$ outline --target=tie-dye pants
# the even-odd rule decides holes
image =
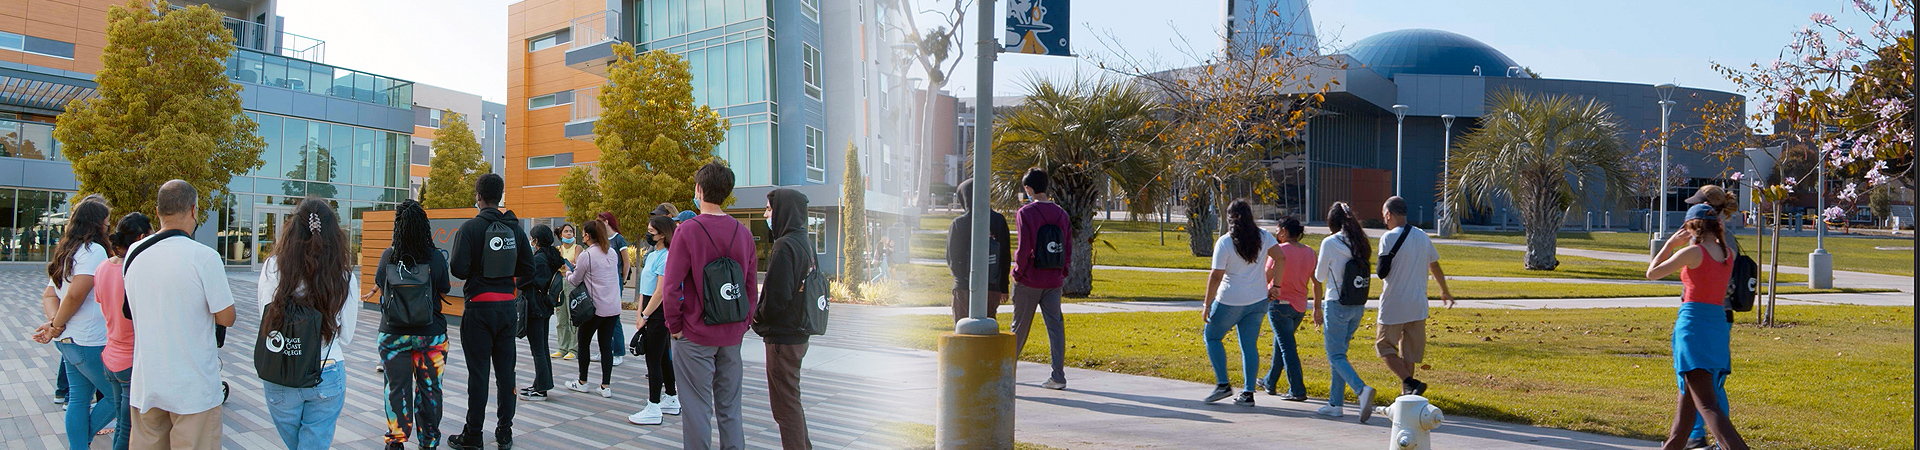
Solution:
[[[388,429],[385,439],[387,443],[403,443],[417,434],[417,442],[424,448],[437,447],[441,437],[442,397],[441,379],[444,369],[448,344],[446,335],[418,336],[380,333],[379,348],[385,368],[386,388],[385,410]]]

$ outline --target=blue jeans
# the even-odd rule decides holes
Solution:
[[[1364,305],[1358,306],[1343,305],[1336,301],[1329,301],[1324,304],[1325,336],[1325,346],[1331,368],[1331,378],[1328,405],[1338,407],[1344,404],[1345,388],[1350,386],[1356,395],[1368,387],[1350,364],[1347,355],[1349,342],[1361,323],[1365,310]]]
[[[1214,303],[1203,332],[1207,354],[1216,376],[1216,385],[1230,385],[1226,368],[1226,358],[1223,340],[1229,330],[1237,329],[1242,363],[1243,379],[1246,391],[1252,391],[1258,374],[1259,358],[1257,351],[1257,339],[1261,329],[1262,320],[1268,311],[1270,302],[1264,299],[1250,305],[1233,306]]]
[[[613,354],[617,357],[626,355],[628,351],[627,346],[628,339],[625,330],[623,320],[617,319],[614,322],[613,336],[614,340]],[[625,299],[625,295],[624,278],[620,282],[620,298]],[[606,361],[610,365],[612,361]]]
[[[1727,374],[1722,372],[1715,377],[1715,385],[1718,403],[1722,412],[1730,414],[1729,401],[1725,389],[1725,385]],[[1707,434],[1705,426],[1706,421],[1703,416],[1696,413],[1695,423],[1689,438],[1705,438]],[[1684,375],[1676,377],[1680,389],[1684,392],[1686,388]]]
[[[83,346],[67,342],[56,343],[65,364],[69,384],[67,394],[68,403],[65,418],[65,429],[70,449],[89,449],[95,434],[118,416],[123,407],[119,404],[122,394],[114,391],[118,389],[109,379],[100,355],[105,346]],[[105,390],[105,398],[97,404],[93,402],[97,390]]]
[[[117,389],[120,408],[117,408],[115,433],[113,439],[113,450],[127,450],[131,431],[132,431],[129,405],[131,374],[131,368],[116,372],[107,372],[110,383]]]
[[[1267,385],[1276,387],[1281,373],[1283,369],[1289,382],[1286,396],[1305,397],[1306,392],[1300,358],[1297,349],[1295,334],[1304,317],[1303,313],[1286,302],[1273,302],[1268,317],[1275,332],[1273,341],[1274,353],[1274,360],[1264,380]]]
[[[262,383],[268,408],[278,433],[287,447],[293,450],[326,449],[331,447],[335,429],[335,424],[343,408],[345,385],[344,364],[336,363],[322,370],[320,384],[310,388],[292,388],[269,382]]]

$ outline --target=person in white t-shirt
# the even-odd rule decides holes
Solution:
[[[69,448],[82,449],[89,447],[96,433],[115,418],[119,400],[116,384],[109,380],[102,357],[107,341],[107,324],[93,293],[95,271],[108,256],[106,238],[109,228],[109,208],[102,202],[84,201],[74,208],[64,235],[55,249],[47,269],[49,280],[42,296],[42,305],[48,321],[37,329],[32,339],[40,343],[56,342],[68,383],[65,429]],[[93,402],[96,391],[105,395],[98,404]]]
[[[215,333],[216,326],[231,326],[234,322],[233,297],[222,260],[213,249],[189,237],[197,225],[199,207],[197,190],[185,181],[172,179],[160,187],[157,200],[162,232],[134,244],[136,250],[143,248],[124,268],[129,307],[136,335],[130,402],[133,408],[134,434],[129,443],[133,448],[216,449],[220,447],[223,392],[219,368],[220,360]]]
[[[1276,238],[1256,225],[1249,202],[1243,198],[1231,203],[1227,211],[1229,231],[1216,242],[1213,253],[1208,288],[1203,299],[1204,345],[1216,378],[1216,389],[1203,401],[1214,402],[1233,395],[1233,389],[1229,381],[1223,340],[1228,331],[1238,329],[1237,338],[1241,354],[1244,388],[1234,403],[1254,407],[1253,391],[1259,369],[1258,337],[1270,304],[1266,289],[1270,282],[1265,271],[1270,249],[1278,245]]]
[[[1441,298],[1449,309],[1455,304],[1440,264],[1437,249],[1423,230],[1408,224],[1406,202],[1399,196],[1389,198],[1383,205],[1385,220],[1390,229],[1378,244],[1384,282],[1377,320],[1379,326],[1375,346],[1377,352],[1387,365],[1403,382],[1402,395],[1424,395],[1427,385],[1413,377],[1415,368],[1422,362],[1426,337],[1425,324],[1428,314],[1427,274],[1431,273],[1441,290]]]
[[[320,343],[319,384],[309,387],[287,386],[262,377],[262,385],[271,418],[284,444],[293,450],[323,450],[331,447],[337,420],[344,405],[346,346],[351,343],[356,329],[360,280],[357,268],[352,266],[346,236],[335,213],[326,201],[311,196],[301,201],[283,226],[274,252],[265,262],[258,281],[257,297],[262,330],[284,329],[289,307],[310,308],[323,318],[316,337]],[[314,351],[313,346],[299,345],[305,351]],[[266,345],[268,352],[278,352],[273,345]],[[286,350],[297,346],[289,344],[280,346]]]

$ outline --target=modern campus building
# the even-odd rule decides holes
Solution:
[[[409,185],[413,198],[418,199],[428,175],[432,156],[432,143],[449,114],[457,113],[464,117],[472,134],[481,147],[482,161],[489,163],[493,173],[504,175],[505,160],[504,151],[505,129],[503,125],[505,105],[482,100],[482,96],[415,82],[413,90],[414,101],[413,112],[414,124],[409,155]]]
[[[194,237],[218,250],[230,265],[253,265],[270,249],[277,226],[300,197],[313,195],[329,199],[345,217],[353,243],[359,242],[361,213],[372,210],[387,210],[410,195],[409,140],[416,129],[415,86],[412,82],[325,64],[325,42],[281,31],[285,20],[277,14],[277,0],[175,1],[176,6],[206,5],[220,12],[237,40],[234,55],[227,61],[227,76],[240,86],[245,115],[259,124],[257,134],[267,142],[262,166],[234,178]],[[0,10],[0,237],[0,261],[44,261],[59,233],[77,184],[70,165],[51,136],[55,121],[69,101],[95,97],[93,75],[101,69],[108,9],[125,3],[117,0],[36,1],[16,2]]]
[[[859,147],[872,235],[906,239],[906,225],[899,215],[917,184],[907,179],[914,161],[901,134],[907,82],[895,70],[900,51],[892,48],[891,3],[836,0],[527,0],[509,6],[508,108],[505,114],[507,205],[523,217],[559,221],[567,211],[559,199],[559,180],[572,166],[596,164],[601,154],[594,144],[594,127],[601,112],[597,100],[616,43],[632,43],[640,52],[660,50],[683,56],[689,63],[696,104],[709,106],[729,122],[724,139],[713,151],[736,171],[735,203],[730,210],[763,237],[766,227],[761,218],[766,193],[779,187],[803,191],[810,198],[809,229],[829,271],[837,263],[845,154],[850,145]]]

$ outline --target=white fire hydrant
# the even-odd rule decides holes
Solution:
[[[1430,430],[1437,428],[1443,420],[1443,413],[1439,408],[1432,406],[1426,398],[1415,395],[1405,395],[1397,398],[1392,405],[1381,407],[1375,407],[1375,414],[1384,416],[1393,421],[1388,450],[1432,450]]]

